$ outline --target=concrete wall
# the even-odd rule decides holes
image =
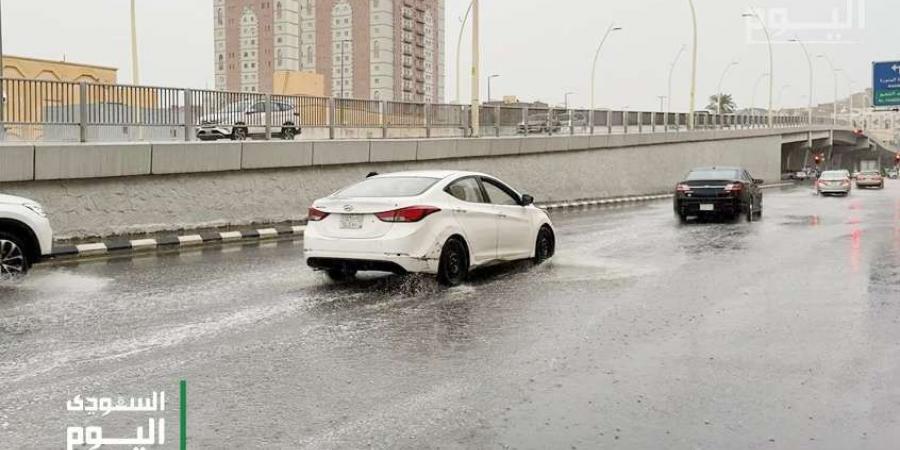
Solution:
[[[521,191],[533,194],[539,202],[666,192],[692,167],[706,165],[739,165],[747,167],[755,177],[776,181],[780,177],[782,136],[777,132],[749,129],[747,135],[707,133],[642,135],[551,137],[335,142],[276,142],[152,144],[148,164],[136,169],[129,163],[115,167],[152,175],[112,177],[107,169],[92,175],[96,178],[72,178],[72,174],[92,172],[76,164],[56,169],[57,179],[0,182],[0,192],[28,197],[41,202],[49,213],[58,237],[78,237],[302,219],[313,200],[361,179],[370,171],[387,172],[412,169],[463,169],[490,173],[502,178]],[[0,180],[34,179],[36,174],[51,173],[42,166],[28,168],[28,151],[0,148]],[[17,176],[18,170],[35,172],[28,176]],[[11,170],[6,161],[11,159],[19,169]],[[97,151],[86,145],[86,154]]]

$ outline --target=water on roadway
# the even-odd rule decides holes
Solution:
[[[103,424],[106,437],[133,437],[136,423],[120,413],[102,417],[66,412],[66,401],[77,394],[136,396],[163,389],[168,393],[167,444],[173,449],[178,435],[177,382],[188,380],[188,443],[190,448],[696,448],[871,449],[895,448],[900,440],[900,183],[893,182],[884,191],[856,191],[848,198],[819,198],[806,187],[766,192],[764,219],[759,222],[676,224],[669,202],[555,215],[559,252],[550,263],[537,267],[522,263],[478,274],[465,286],[442,290],[430,278],[370,277],[338,287],[304,267],[300,241],[41,267],[23,282],[0,284],[0,448],[64,448],[66,425]]]

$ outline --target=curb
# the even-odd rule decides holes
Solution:
[[[669,199],[673,198],[675,194],[668,193],[664,194],[658,194],[635,196],[597,199],[573,202],[564,202],[545,204],[538,204],[537,206],[548,211],[599,206],[617,205],[629,203],[634,203],[658,200]],[[767,189],[794,186],[794,183],[778,183],[776,184],[770,184],[761,186],[762,189]]]
[[[598,206],[617,205],[621,204],[642,202],[672,198],[674,194],[655,194],[649,195],[609,198],[571,202],[566,202],[547,204],[539,204],[538,207],[545,209],[549,211]]]
[[[302,236],[306,227],[302,225],[264,228],[244,231],[207,232],[183,235],[164,236],[160,238],[140,239],[114,239],[93,243],[54,246],[49,259],[64,259],[106,255],[113,253],[135,253],[160,249],[167,249],[193,247],[215,243],[250,242],[271,239],[286,236]]]
[[[204,232],[182,235],[165,236],[158,238],[136,239],[113,239],[97,242],[72,245],[62,245],[54,246],[51,254],[45,257],[49,260],[66,260],[114,254],[132,254],[155,251],[159,249],[170,249],[199,247],[205,245],[223,243],[243,243],[274,239],[287,236],[302,236],[306,228],[305,224],[292,226],[279,226],[243,231]],[[603,206],[620,205],[673,198],[673,193],[610,198],[570,202],[563,202],[547,204],[536,204],[547,211]],[[795,183],[781,183],[761,186],[765,189],[793,186]]]

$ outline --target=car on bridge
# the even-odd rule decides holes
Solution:
[[[253,135],[265,134],[266,114],[266,101],[241,101],[226,105],[214,113],[202,116],[196,129],[197,138],[201,140],[212,140],[221,139],[244,140]],[[271,132],[285,140],[291,140],[302,131],[299,126],[299,115],[292,104],[272,101],[269,105],[269,120]]]
[[[555,251],[555,232],[547,212],[535,206],[530,195],[519,193],[497,178],[481,173],[457,171],[414,171],[371,176],[360,182],[314,202],[310,209],[304,239],[304,250],[307,263],[312,268],[324,271],[334,282],[353,278],[358,271],[435,274],[442,285],[452,286],[462,283],[471,269],[508,261],[531,259],[538,264],[552,257]]]
[[[884,189],[884,179],[880,171],[876,170],[867,170],[859,173],[856,178],[856,184],[857,188],[864,188],[875,187],[880,189]]]
[[[753,178],[746,169],[738,167],[706,167],[692,169],[682,181],[677,184],[674,197],[674,211],[682,223],[691,217],[714,216],[736,219],[744,214],[749,222],[763,215],[763,195],[761,189],[763,180]]]
[[[51,253],[53,233],[48,219],[40,204],[24,198],[8,195],[0,194],[0,279],[18,277],[26,274],[32,265]]]
[[[849,195],[852,189],[851,184],[850,172],[846,170],[832,170],[822,172],[816,183],[816,190],[819,195],[829,195],[833,194],[844,195]]]

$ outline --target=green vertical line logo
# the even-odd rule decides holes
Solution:
[[[187,434],[187,393],[186,380],[180,380],[179,386],[180,412],[180,450],[186,450]]]

